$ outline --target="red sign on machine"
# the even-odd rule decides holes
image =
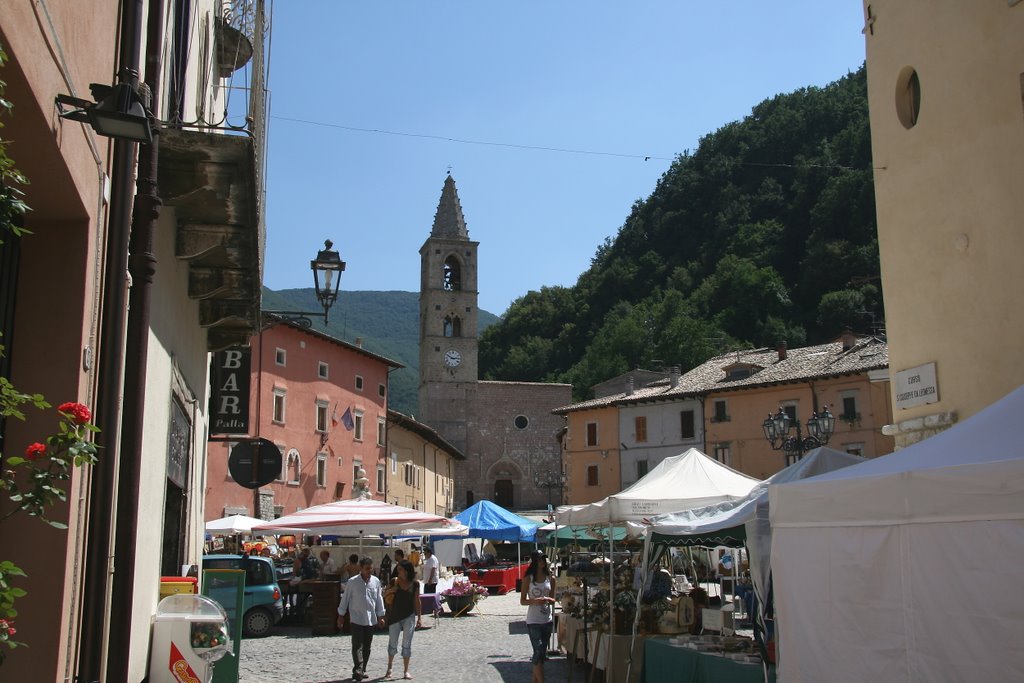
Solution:
[[[202,683],[189,664],[173,642],[170,645],[170,654],[169,669],[175,679],[181,683]]]

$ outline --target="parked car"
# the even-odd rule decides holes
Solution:
[[[273,563],[269,558],[243,555],[205,555],[203,559],[203,569],[225,569],[245,571],[245,581],[242,626],[243,635],[247,637],[262,637],[268,635],[275,624],[283,618],[284,607],[276,573]],[[223,605],[226,610],[230,610],[228,605]]]

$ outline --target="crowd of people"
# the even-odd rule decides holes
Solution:
[[[374,630],[388,628],[386,680],[413,680],[410,668],[414,632],[422,627],[421,594],[435,593],[441,574],[440,562],[428,545],[408,553],[396,546],[390,555],[385,552],[377,568],[372,557],[353,553],[343,562],[337,561],[326,548],[315,554],[309,547],[274,558],[280,563],[290,563],[292,571],[291,585],[296,586],[304,581],[321,580],[341,581],[341,592],[337,620],[339,629],[347,626],[351,640],[352,680],[359,681],[366,679]],[[554,580],[544,551],[533,551],[522,586],[520,602],[527,607],[525,616],[532,649],[533,683],[543,683],[543,666],[553,626]],[[251,549],[251,554],[272,557],[271,548]],[[395,658],[401,654],[402,671],[395,676]]]
[[[352,679],[357,682],[368,678],[367,667],[370,657],[374,629],[387,627],[389,634],[385,680],[395,679],[395,658],[400,652],[402,659],[402,680],[414,679],[410,669],[413,637],[416,629],[422,627],[421,594],[435,591],[440,570],[437,559],[430,548],[423,548],[423,586],[416,578],[416,570],[412,562],[406,559],[402,550],[397,551],[390,581],[383,581],[375,574],[373,559],[367,556],[356,558],[357,572],[347,579],[338,607],[338,627],[343,628],[347,622],[351,639]],[[544,683],[543,667],[553,627],[554,583],[544,551],[534,551],[522,585],[520,603],[527,606],[526,621],[532,648],[532,683]]]

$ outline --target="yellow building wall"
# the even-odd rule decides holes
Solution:
[[[453,458],[448,452],[430,443],[422,437],[396,424],[388,424],[388,444],[386,462],[386,489],[385,498],[387,502],[440,515],[452,514],[452,486]],[[404,475],[406,465],[411,465],[419,470],[418,482],[415,478],[411,484],[407,484]]]
[[[601,407],[588,410],[582,410],[569,413],[567,423],[568,430],[563,441],[563,464],[567,478],[565,493],[565,503],[574,505],[595,502],[620,491],[621,487],[619,453],[618,409],[614,407]],[[587,446],[587,423],[597,424],[598,443],[593,446]],[[590,466],[598,467],[598,485],[589,485],[587,475]]]
[[[1024,307],[1020,303],[1024,274],[1019,261],[1024,250],[1024,195],[1020,185],[1024,172],[1024,3],[915,0],[864,0],[871,17],[865,35],[875,191],[891,378],[899,371],[935,362],[939,402],[907,409],[897,408],[893,381],[894,427],[889,430],[903,446],[977,412],[1024,383],[1024,364],[1017,360],[1024,329]],[[920,104],[916,122],[908,129],[897,115],[897,89],[911,67],[920,83]]]
[[[785,452],[773,450],[763,434],[762,423],[769,413],[776,413],[781,405],[796,405],[803,436],[807,436],[806,422],[815,409],[814,395],[819,409],[826,407],[837,417],[842,413],[842,396],[856,391],[858,420],[845,421],[837,419],[835,433],[827,445],[838,450],[847,451],[856,447],[867,458],[893,452],[893,439],[882,434],[880,429],[891,420],[888,393],[888,382],[871,382],[866,374],[820,380],[813,383],[796,383],[707,394],[704,404],[705,452],[715,458],[716,446],[728,447],[725,465],[759,479],[765,479],[786,466]],[[728,421],[714,421],[715,401],[726,400]]]

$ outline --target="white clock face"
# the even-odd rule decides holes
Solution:
[[[445,352],[444,357],[444,362],[447,367],[457,367],[461,363],[462,359],[461,353],[457,350],[452,349]]]

